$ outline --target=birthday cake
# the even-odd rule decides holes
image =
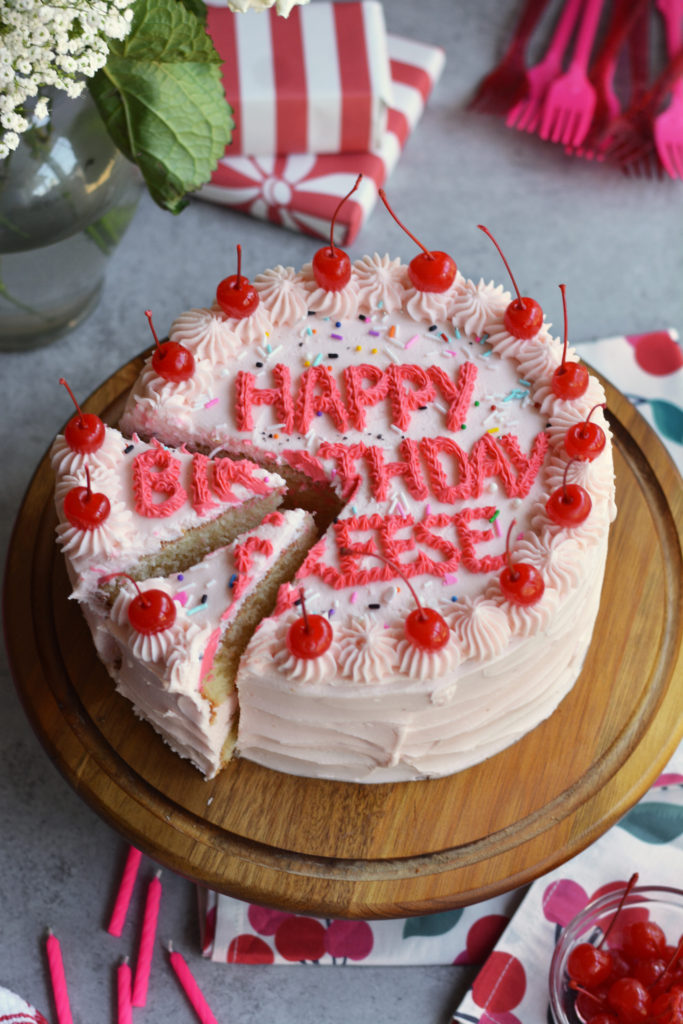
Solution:
[[[598,611],[610,526],[615,514],[611,436],[603,411],[605,393],[566,344],[553,336],[536,301],[463,275],[445,253],[423,251],[407,265],[390,256],[366,256],[353,263],[332,242],[299,271],[279,266],[248,279],[239,272],[219,283],[215,305],[186,311],[172,325],[168,342],[159,343],[132,387],[119,426],[123,435],[169,457],[247,465],[286,482],[283,523],[292,509],[304,509],[317,520],[316,538],[301,520],[289,526],[302,541],[285,564],[284,579],[251,618],[217,700],[210,684],[216,611],[196,611],[193,624],[203,636],[188,643],[204,670],[183,676],[175,707],[183,707],[182,693],[208,714],[190,713],[195,732],[227,701],[218,731],[235,733],[236,754],[287,773],[358,782],[391,782],[452,774],[490,757],[519,739],[552,713],[580,675]],[[157,728],[163,720],[169,683],[158,680],[145,690],[142,648],[125,610],[134,592],[127,582],[104,612],[100,601],[98,647],[124,693]],[[171,744],[210,777],[233,748],[205,735],[212,757],[200,763],[178,731]],[[256,590],[277,556],[275,548],[250,565],[242,586]],[[243,575],[233,558],[210,555],[225,562],[214,574],[224,595]],[[178,615],[167,638],[159,627],[153,642],[178,653]],[[153,583],[180,603],[166,571]],[[165,354],[173,372],[162,372]]]

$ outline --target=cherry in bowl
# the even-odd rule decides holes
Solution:
[[[608,888],[586,905],[563,930],[553,952],[549,978],[550,1006],[554,1024],[589,1024],[593,1018],[599,1020],[601,1012],[623,1024],[632,1016],[646,1024],[653,1020],[676,1024],[678,1017],[653,1017],[653,1009],[665,1004],[668,998],[678,999],[677,989],[683,986],[680,974],[672,970],[665,974],[662,965],[673,959],[677,963],[683,952],[675,950],[683,934],[683,890],[671,887],[637,885],[637,876],[632,876],[630,889],[624,877],[620,886]],[[612,972],[603,978],[597,961],[603,961],[605,952],[613,962]],[[575,981],[583,960],[587,966],[586,985]],[[662,957],[658,955],[662,932],[665,938],[665,947]],[[593,963],[598,973],[593,984],[589,978]],[[591,957],[589,946],[598,953]]]

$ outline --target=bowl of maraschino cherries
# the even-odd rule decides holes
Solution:
[[[683,890],[667,887],[639,886],[637,873],[626,884],[603,893],[584,908],[563,931],[554,951],[550,971],[550,1004],[555,1024],[683,1024]]]

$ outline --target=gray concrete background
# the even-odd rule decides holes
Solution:
[[[562,323],[558,282],[567,282],[571,337],[576,340],[683,325],[683,184],[628,178],[605,166],[567,158],[559,148],[506,128],[497,119],[469,114],[463,107],[482,74],[496,62],[516,21],[520,1],[388,0],[385,7],[389,31],[445,46],[448,64],[422,119],[387,187],[396,210],[428,247],[450,250],[465,276],[506,280],[498,255],[475,225],[481,221],[497,234],[524,292],[537,298],[555,323]],[[318,242],[196,201],[176,219],[156,208],[145,196],[128,234],[112,260],[101,305],[85,325],[50,347],[28,354],[1,354],[3,437],[1,524],[3,552],[25,488],[40,457],[71,410],[57,379],[64,374],[81,399],[150,341],[143,310],[152,308],[160,334],[183,309],[211,301],[216,282],[232,270],[235,243],[243,243],[247,275],[278,262],[300,265],[310,258]],[[132,945],[136,922],[132,918],[121,941],[112,940],[103,930],[125,845],[70,789],[40,747],[17,700],[3,654],[0,684],[0,984],[18,991],[52,1016],[41,944],[42,931],[50,924],[62,940],[76,1024],[113,1019],[113,964]],[[321,969],[223,967],[200,961],[194,889],[187,881],[166,871],[159,934],[186,954],[219,1020],[236,1024],[258,1020],[276,1024],[347,1024],[352,1021],[399,1024],[446,1021],[467,981],[461,968],[355,969],[355,973]],[[151,1024],[191,1024],[196,1018],[158,957],[152,976],[148,1007],[135,1015]],[[410,259],[415,250],[379,204],[349,251],[352,257],[377,249]]]

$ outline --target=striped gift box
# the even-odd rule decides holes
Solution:
[[[233,15],[220,0],[208,0],[208,28],[223,63],[223,80],[227,96],[234,110],[235,126],[230,152],[256,156],[302,152],[333,153],[363,151],[380,144],[385,129],[391,91],[383,7],[377,0],[354,3],[319,2],[309,7],[295,7],[287,18],[276,15],[274,7],[266,13],[253,11]]]
[[[331,219],[341,198],[349,192],[360,172],[364,174],[360,187],[341,209],[335,225],[335,243],[342,245],[353,241],[377,199],[377,188],[385,183],[396,164],[406,141],[419,120],[429,96],[443,69],[445,58],[443,49],[401,37],[387,35],[387,48],[392,85],[392,101],[387,113],[386,128],[378,145],[359,152],[317,155],[307,152],[282,156],[234,156],[231,144],[208,184],[201,189],[198,196],[296,231],[324,238],[329,237]]]

